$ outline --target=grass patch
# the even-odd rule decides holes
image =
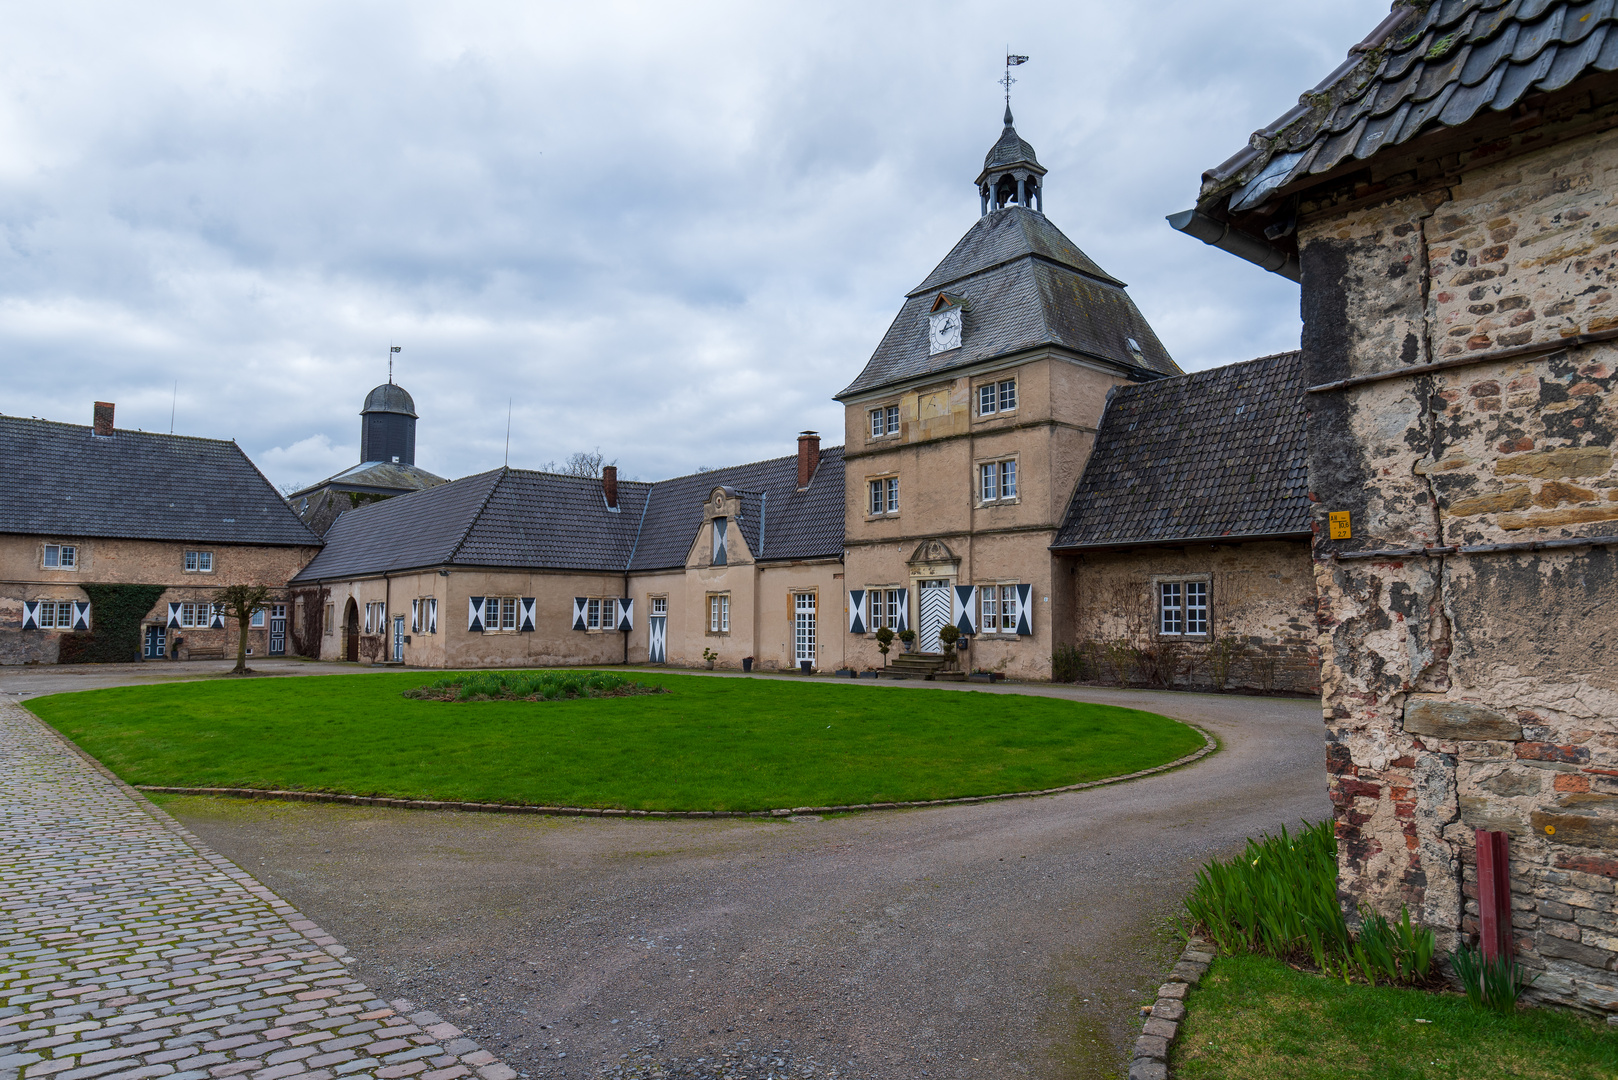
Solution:
[[[1461,995],[1344,982],[1299,972],[1270,957],[1248,954],[1218,957],[1191,996],[1187,1018],[1173,1052],[1172,1075],[1183,1080],[1337,1080],[1360,1077],[1382,1080],[1599,1080],[1618,1076],[1618,1039],[1607,1033],[1606,1026],[1579,1016],[1542,1009],[1523,1009],[1509,1015],[1473,1008]]]
[[[668,692],[667,688],[631,680],[620,674],[597,671],[518,671],[514,672],[484,672],[455,674],[403,691],[404,697],[422,700],[447,701],[478,701],[501,700],[534,702],[606,697],[619,697]]]
[[[33,698],[26,706],[133,785],[277,788],[423,799],[676,810],[746,810],[949,798],[1048,788],[1137,771],[1182,757],[1204,744],[1200,733],[1180,722],[1142,711],[1039,697],[971,692],[645,674],[640,681],[670,691],[652,695],[551,701],[440,702],[406,699],[404,692],[432,681],[418,672],[225,683],[205,682],[109,689]]]

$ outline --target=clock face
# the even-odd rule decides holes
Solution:
[[[929,341],[931,353],[935,354],[957,348],[961,346],[961,312],[959,307],[935,313],[930,316]]]

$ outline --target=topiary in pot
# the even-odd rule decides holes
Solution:
[[[907,628],[898,632],[898,637],[901,641],[906,652],[910,651],[913,648],[916,636],[915,631]]]
[[[879,651],[884,656],[884,667],[886,664],[886,658],[891,648],[895,635],[894,631],[890,627],[883,626],[876,631],[875,636]]]

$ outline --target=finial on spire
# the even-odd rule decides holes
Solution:
[[[402,351],[402,346],[398,346],[390,345],[389,358],[389,374],[388,381],[390,385],[393,383],[393,355]]]
[[[1025,55],[1010,54],[1008,45],[1005,60],[1005,72],[1003,79],[999,81],[1005,89],[1006,115],[1005,122],[1007,127],[1011,126],[1012,120],[1009,102],[1010,88],[1016,81],[1010,74],[1010,68],[1026,63],[1030,58]]]

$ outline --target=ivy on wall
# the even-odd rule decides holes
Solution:
[[[287,601],[293,610],[293,618],[289,619],[290,638],[293,650],[297,655],[318,659],[321,641],[324,631],[324,608],[330,596],[330,589],[325,587],[292,589]],[[297,617],[301,600],[301,625]]]
[[[59,663],[113,663],[139,661],[141,657],[141,623],[166,590],[166,586],[130,584],[89,584],[81,586],[90,601],[92,630],[87,634],[67,634],[60,639]]]

